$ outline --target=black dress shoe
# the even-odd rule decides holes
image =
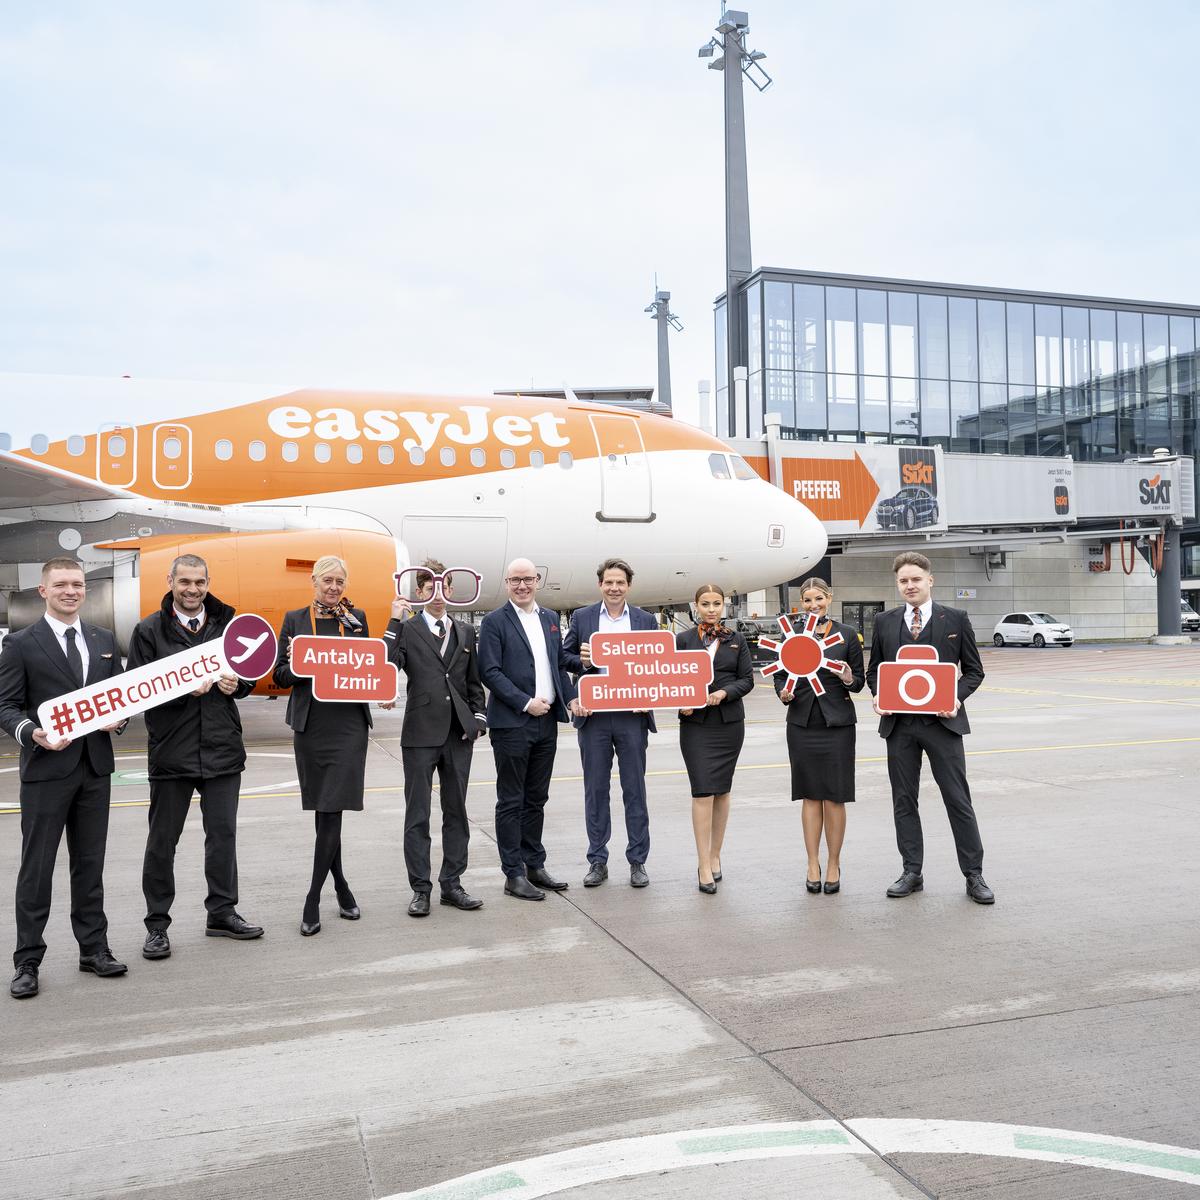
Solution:
[[[601,862],[595,862],[590,864],[589,868],[583,880],[583,886],[589,888],[595,887],[601,885],[608,877],[608,870],[606,864]]]
[[[429,915],[430,911],[430,900],[429,893],[423,892],[414,892],[407,910],[409,916],[414,917],[424,917]]]
[[[642,888],[648,886],[649,882],[649,877],[643,863],[631,863],[630,868],[630,883],[633,888]]]
[[[548,890],[557,891],[567,890],[570,885],[566,882],[557,880],[548,873],[542,866],[541,868],[527,868],[527,877],[530,882],[538,887]]]
[[[891,898],[901,898],[916,892],[923,890],[923,876],[919,873],[905,871],[886,891],[887,896]]]
[[[313,936],[320,932],[321,928],[321,924],[319,920],[310,923],[302,920],[300,927],[301,935],[307,937]]]
[[[245,921],[237,912],[232,912],[222,917],[208,917],[206,925],[206,937],[226,937],[238,940],[250,940],[262,937],[265,929]]]
[[[10,984],[10,995],[17,999],[30,998],[38,994],[39,986],[38,978],[39,964],[34,960],[26,960],[19,964]]]
[[[966,891],[969,897],[976,903],[988,905],[995,903],[994,893],[986,883],[980,873],[974,873],[966,876]]]
[[[513,897],[533,901],[540,901],[545,899],[545,893],[534,887],[527,879],[520,876],[506,877],[504,893]]]
[[[357,905],[343,906],[339,903],[339,917],[348,920],[359,920],[361,917],[361,910]]]
[[[128,966],[116,960],[108,948],[104,948],[93,955],[81,955],[79,959],[79,970],[83,972],[90,972],[102,977],[115,977],[125,974]]]
[[[442,892],[440,899],[440,904],[449,906],[453,906],[462,910],[474,910],[483,906],[483,901],[469,894],[461,887],[455,887]]]
[[[159,929],[150,929],[146,935],[142,953],[144,958],[152,960],[170,957],[171,949],[168,936],[165,930]]]
[[[718,890],[717,883],[713,882],[706,884],[701,880],[699,868],[697,872],[698,878],[698,890],[703,893],[708,894],[716,894]]]

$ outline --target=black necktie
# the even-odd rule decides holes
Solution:
[[[64,631],[64,636],[66,640],[66,657],[71,673],[78,685],[82,686],[85,682],[81,655],[76,642],[76,628],[69,628]]]
[[[199,628],[199,622],[198,618],[192,618],[187,621],[187,626],[192,633],[196,633]]]

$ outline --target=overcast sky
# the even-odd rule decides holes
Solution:
[[[230,0],[20,4],[7,0],[0,20],[0,371],[219,380],[486,394],[499,387],[655,383],[651,301],[655,271],[686,329],[671,340],[676,411],[694,419],[697,379],[712,377],[712,300],[724,285],[721,77],[695,55],[717,24],[719,4],[694,0],[425,4]],[[749,5],[752,47],[765,51],[775,86],[746,96],[754,264],[1200,303],[1199,5],[1190,0],[876,3],[757,0]]]

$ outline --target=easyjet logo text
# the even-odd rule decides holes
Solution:
[[[289,405],[273,409],[267,416],[268,427],[279,437],[291,440],[312,436],[325,441],[344,441],[401,442],[403,449],[427,451],[441,438],[455,444],[468,446],[479,445],[491,438],[507,447],[526,446],[536,438],[547,447],[566,447],[571,440],[561,434],[567,419],[548,411],[535,414],[528,418],[509,413],[493,416],[491,407],[481,405],[461,405],[453,413],[449,411],[430,412],[371,409],[360,414],[350,409],[333,407],[312,411],[301,406]]]

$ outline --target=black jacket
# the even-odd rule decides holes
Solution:
[[[290,646],[293,636],[314,634],[311,605],[285,613],[278,641],[278,652],[272,679],[278,688],[291,688],[285,716],[286,722],[295,733],[303,733],[307,724],[308,715],[313,704],[321,702],[314,699],[312,692],[312,678],[294,675],[290,666]],[[347,637],[370,637],[364,610],[353,608],[352,613],[359,623],[359,630],[344,630]],[[362,703],[368,729],[373,727],[370,703]],[[338,704],[354,703],[338,701]]]
[[[728,640],[721,643],[713,658],[714,678],[708,689],[709,693],[719,690],[725,690],[725,698],[717,708],[724,723],[744,720],[745,712],[742,698],[753,691],[755,684],[751,653],[744,634],[736,633]],[[677,648],[685,650],[708,649],[702,642],[697,628],[693,627],[676,635]],[[705,714],[703,709],[695,709],[690,717],[680,716],[680,722],[703,720]]]
[[[226,696],[215,683],[202,697],[189,693],[145,712],[148,740],[149,778],[155,780],[178,778],[211,778],[243,771],[246,759],[241,723],[236,701],[251,693],[254,683],[242,680],[233,694]],[[131,638],[127,669],[143,666],[203,643],[219,640],[236,611],[210,593],[204,599],[205,623],[195,636],[183,628],[175,617],[171,592],[164,596],[160,610],[144,618],[136,627]]]
[[[806,678],[800,678],[795,685],[794,698],[787,706],[786,723],[807,726],[814,701],[819,704],[822,716],[827,726],[832,727],[856,724],[856,710],[849,694],[861,691],[865,683],[864,662],[862,648],[857,631],[848,625],[831,621],[829,633],[840,633],[843,639],[842,644],[826,649],[823,654],[826,659],[848,661],[854,677],[849,685],[843,684],[840,677],[823,668],[818,675],[825,692],[821,697],[816,696]],[[787,671],[779,671],[772,677],[777,694],[781,693],[788,680]]]

